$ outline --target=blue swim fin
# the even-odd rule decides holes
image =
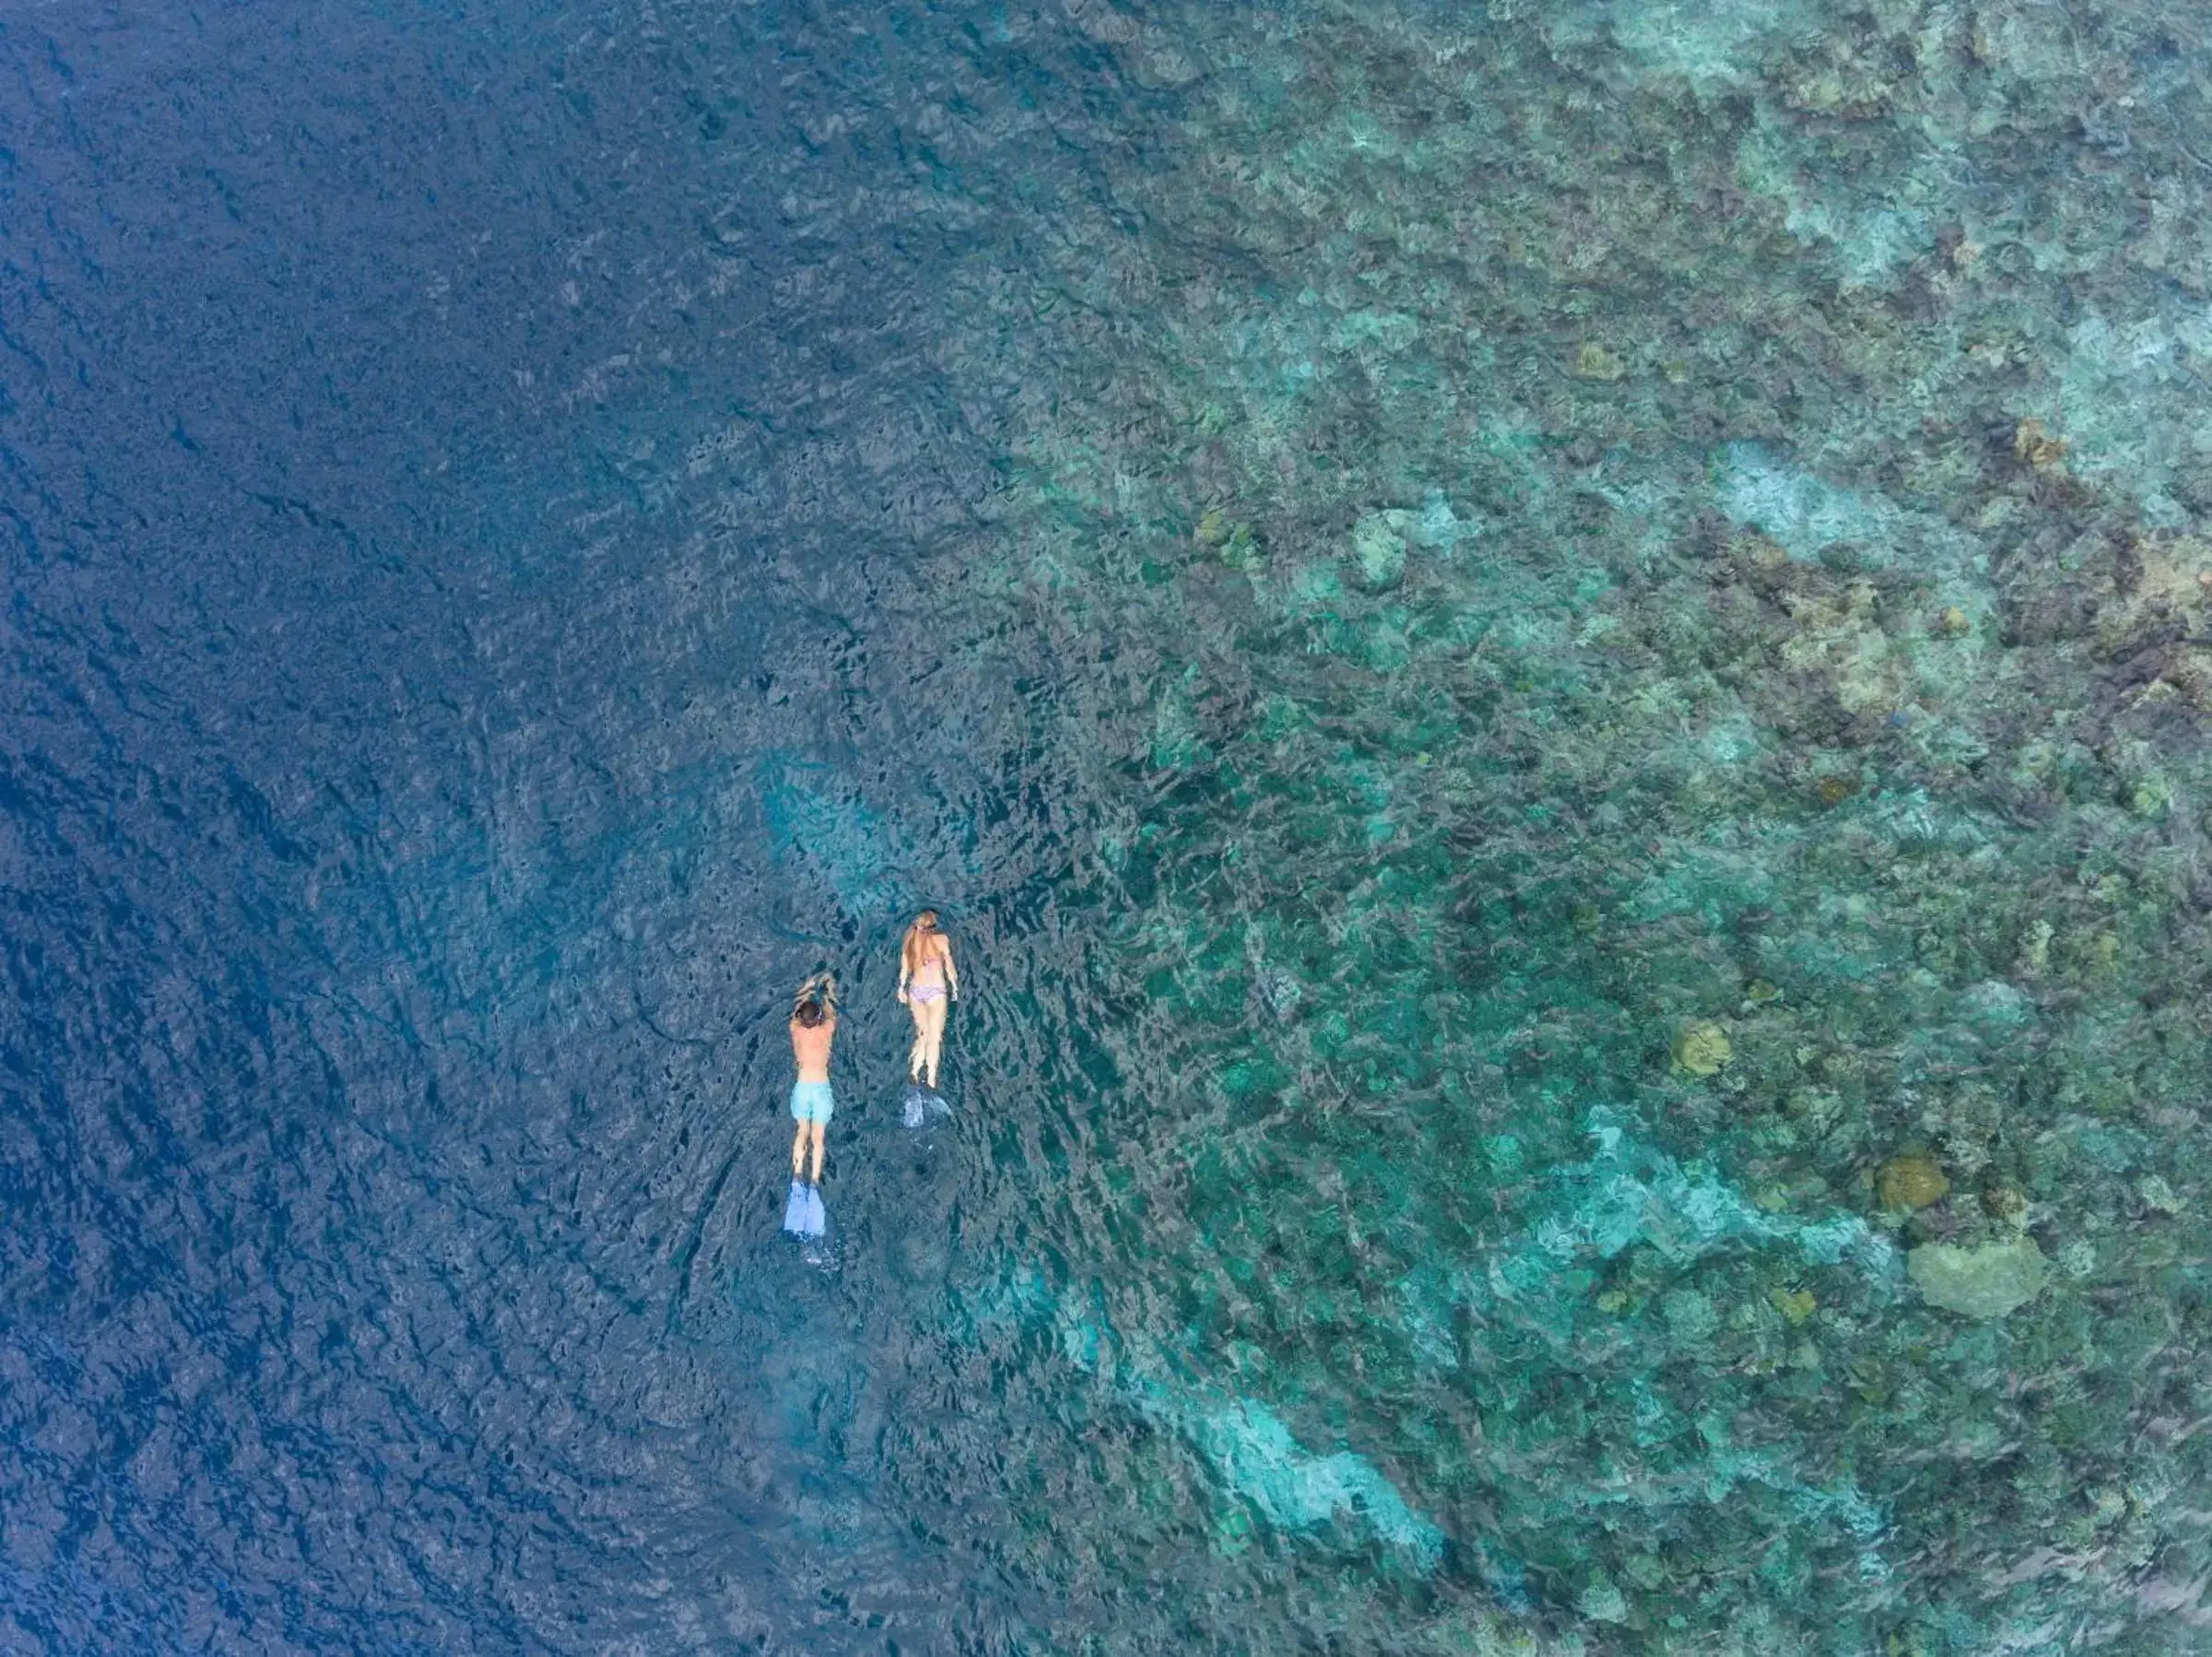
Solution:
[[[809,1185],[805,1189],[803,1216],[803,1235],[811,1238],[821,1238],[826,1232],[826,1214],[818,1186]]]
[[[794,1177],[791,1184],[782,1223],[783,1231],[796,1235],[805,1235],[808,1208],[806,1198],[807,1189],[799,1179]]]

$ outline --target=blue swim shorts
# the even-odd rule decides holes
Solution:
[[[790,1102],[790,1111],[794,1121],[828,1124],[833,1113],[833,1099],[830,1086],[826,1082],[797,1082],[793,1088]]]

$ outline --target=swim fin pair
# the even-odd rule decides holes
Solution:
[[[783,1231],[801,1237],[818,1238],[825,1234],[826,1214],[818,1188],[794,1178],[791,1183],[782,1227]]]

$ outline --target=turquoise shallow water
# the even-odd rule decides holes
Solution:
[[[540,7],[28,14],[0,28],[1,455],[9,582],[0,852],[9,993],[0,1005],[0,1651],[2188,1652],[2205,1639],[2205,716],[2212,683],[2204,37],[2188,17],[2116,6],[1442,5]],[[822,1252],[782,1239],[787,987],[824,964],[848,979]],[[904,1123],[892,947],[919,902],[944,910],[963,962],[943,1117]]]

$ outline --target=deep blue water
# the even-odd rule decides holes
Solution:
[[[992,1576],[989,1536],[1011,1520],[973,1453],[932,1467],[917,1447],[987,1408],[907,1320],[963,1240],[989,1246],[993,1144],[1048,1056],[967,1070],[964,1128],[917,1148],[897,1124],[900,1029],[886,946],[918,893],[964,914],[977,1032],[1018,1017],[991,928],[1042,910],[1041,881],[1067,858],[1022,746],[1018,687],[943,660],[928,628],[934,568],[993,490],[994,408],[955,404],[935,367],[944,283],[977,233],[914,209],[916,156],[890,116],[959,77],[1009,101],[1051,86],[1051,65],[985,54],[965,16],[808,7],[258,6],[31,8],[1,22],[7,655],[0,848],[6,947],[2,1650],[53,1651],[721,1651],[806,1636],[819,1649],[989,1642],[1030,1591]],[[777,1249],[788,985],[824,962],[852,979],[853,1079],[832,1163],[844,1270],[825,1279]]]

